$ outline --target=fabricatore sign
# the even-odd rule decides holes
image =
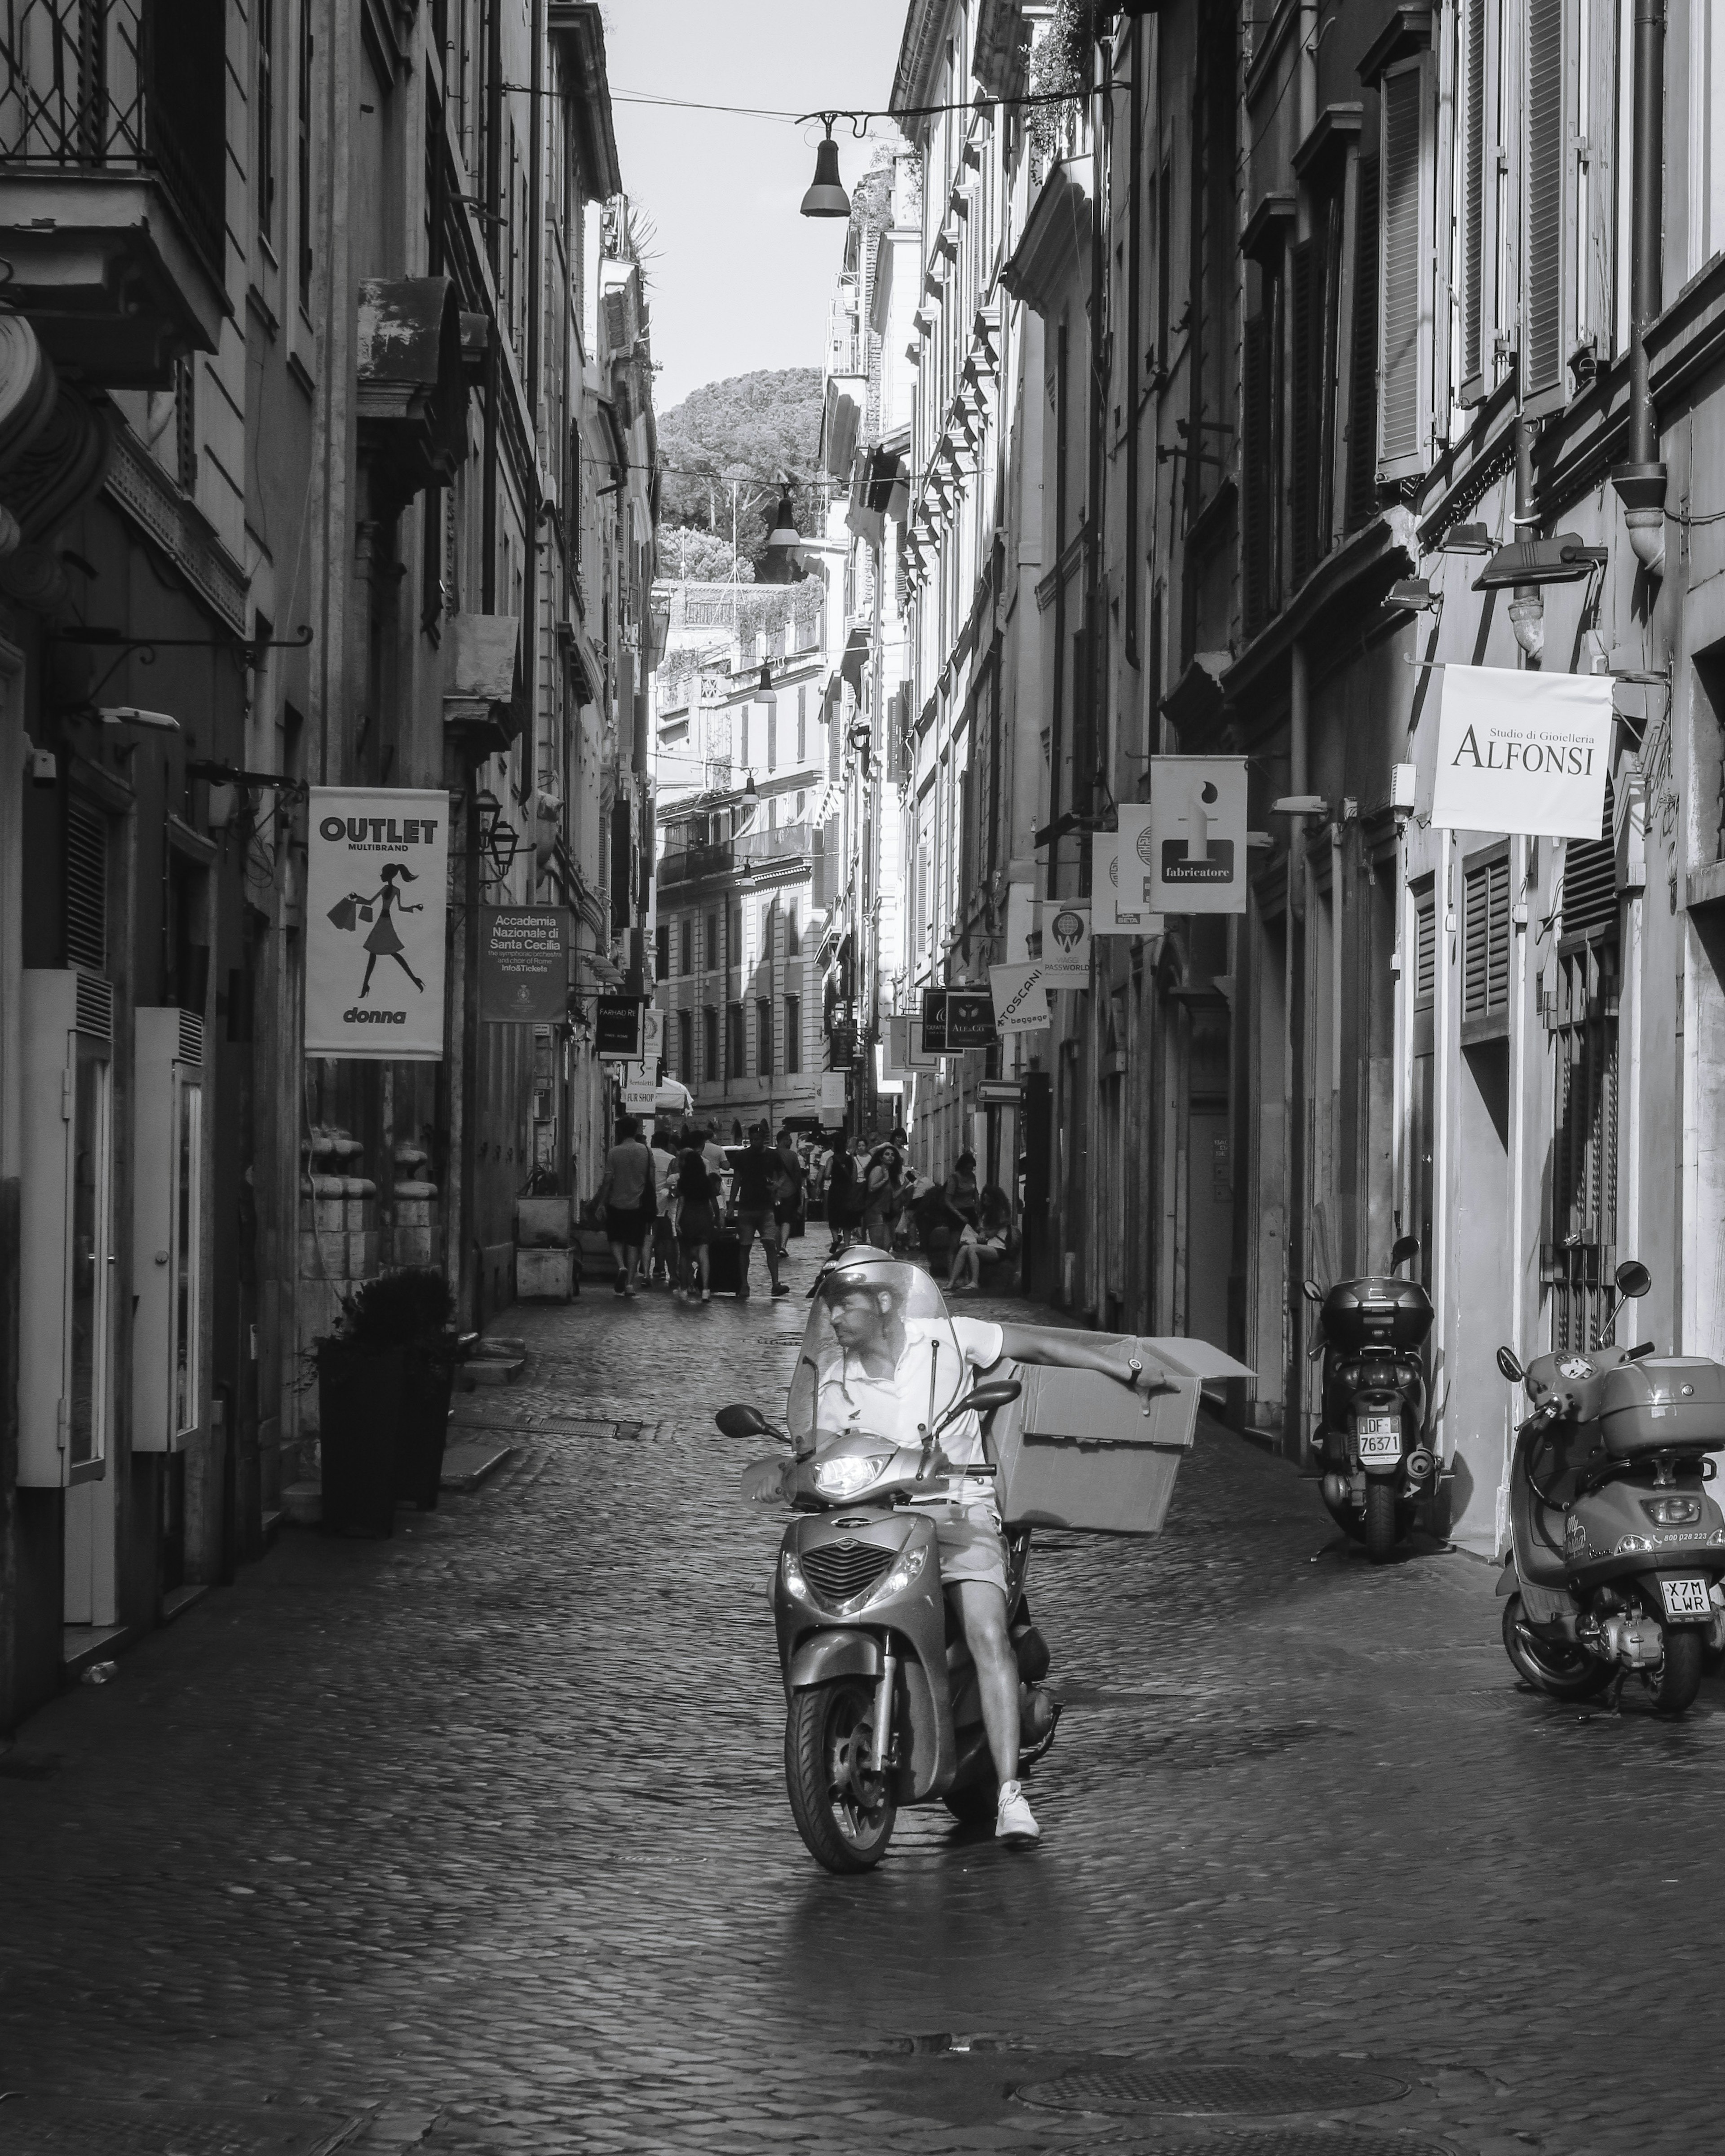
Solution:
[[[567,912],[557,907],[511,907],[481,911],[480,1017],[484,1023],[561,1024],[567,1015]]]
[[[1450,665],[1444,667],[1431,821],[1438,828],[1597,840],[1601,835],[1613,711],[1611,677],[1527,672]]]
[[[1036,961],[1023,964],[994,966],[990,968],[990,984],[996,1025],[1002,1038],[1046,1029],[1050,1021],[1044,966]]]
[[[1162,913],[1190,914],[1244,912],[1246,904],[1247,780],[1245,757],[1172,757],[1151,758],[1150,845],[1144,896],[1147,906]]]
[[[315,787],[310,789],[306,915],[305,1052],[357,1060],[438,1061],[443,1060],[449,796],[442,791]]]

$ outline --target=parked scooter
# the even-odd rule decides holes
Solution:
[[[814,1299],[784,1430],[778,1431],[751,1405],[726,1406],[716,1419],[726,1436],[771,1435],[792,1444],[797,1454],[787,1491],[798,1516],[787,1527],[770,1594],[787,1700],[785,1773],[793,1815],[810,1854],[830,1872],[869,1871],[885,1856],[901,1805],[939,1802],[966,1824],[993,1820],[999,1788],[983,1726],[978,1679],[959,1624],[943,1593],[935,1523],[913,1503],[994,1477],[993,1462],[951,1463],[939,1448],[942,1435],[973,1414],[983,1420],[1020,1394],[1011,1379],[964,1387],[967,1370],[936,1284],[920,1269],[881,1259],[870,1264],[870,1276],[898,1293],[918,1349],[927,1347],[928,1405],[912,1443],[857,1425],[840,1433],[816,1428],[817,1373],[835,1351],[825,1299]],[[1051,1744],[1059,1708],[1042,1684],[1050,1658],[1024,1600],[1031,1532],[1026,1527],[1007,1536],[1009,1631],[1020,1677],[1020,1774]]]
[[[1653,1342],[1539,1356],[1525,1368],[1507,1346],[1497,1350],[1498,1369],[1512,1383],[1523,1383],[1536,1409],[1519,1427],[1509,1474],[1512,1555],[1499,1581],[1504,1646],[1518,1674],[1544,1693],[1564,1700],[1586,1699],[1615,1683],[1614,1705],[1631,1673],[1643,1682],[1659,1712],[1681,1714],[1697,1697],[1707,1649],[1725,1642],[1725,1514],[1703,1488],[1716,1471],[1709,1453],[1725,1447],[1725,1367],[1710,1358],[1657,1355]],[[1617,1297],[1599,1331],[1609,1332],[1625,1300],[1645,1296],[1652,1282],[1645,1265],[1628,1260],[1616,1270]]]
[[[1387,1275],[1344,1281],[1327,1290],[1309,1277],[1301,1283],[1304,1296],[1320,1309],[1319,1333],[1310,1353],[1322,1356],[1322,1423],[1312,1442],[1324,1467],[1321,1490],[1326,1507],[1345,1533],[1363,1543],[1372,1562],[1384,1563],[1413,1523],[1416,1504],[1435,1487],[1438,1462],[1424,1440],[1428,1389],[1421,1349],[1433,1323],[1433,1305],[1422,1285],[1394,1276],[1420,1249],[1417,1237],[1404,1236],[1392,1247]]]

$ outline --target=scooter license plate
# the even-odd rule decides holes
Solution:
[[[1707,1581],[1702,1578],[1662,1578],[1661,1584],[1666,1617],[1671,1620],[1706,1620],[1712,1615]]]
[[[1402,1448],[1399,1419],[1394,1415],[1359,1417],[1355,1429],[1359,1457],[1362,1463],[1399,1458]]]

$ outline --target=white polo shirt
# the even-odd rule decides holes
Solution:
[[[930,1420],[931,1383],[935,1417],[969,1387],[973,1373],[990,1368],[1004,1354],[1004,1334],[999,1324],[959,1316],[946,1322],[927,1319],[906,1320],[904,1347],[892,1373],[876,1376],[863,1372],[858,1358],[836,1348],[822,1358],[816,1384],[815,1424],[822,1431],[867,1430],[906,1447],[920,1444],[919,1427]],[[942,1450],[957,1466],[983,1458],[981,1429],[975,1414],[968,1414],[949,1424],[939,1438]],[[993,1500],[992,1480],[968,1478],[937,1495],[967,1503]]]

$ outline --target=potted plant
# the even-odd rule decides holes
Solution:
[[[432,1267],[406,1268],[365,1283],[347,1300],[337,1334],[320,1343],[318,1354],[325,1522],[340,1531],[391,1534],[394,1505],[403,1497],[430,1510],[437,1502],[458,1347],[452,1295],[441,1272]]]

